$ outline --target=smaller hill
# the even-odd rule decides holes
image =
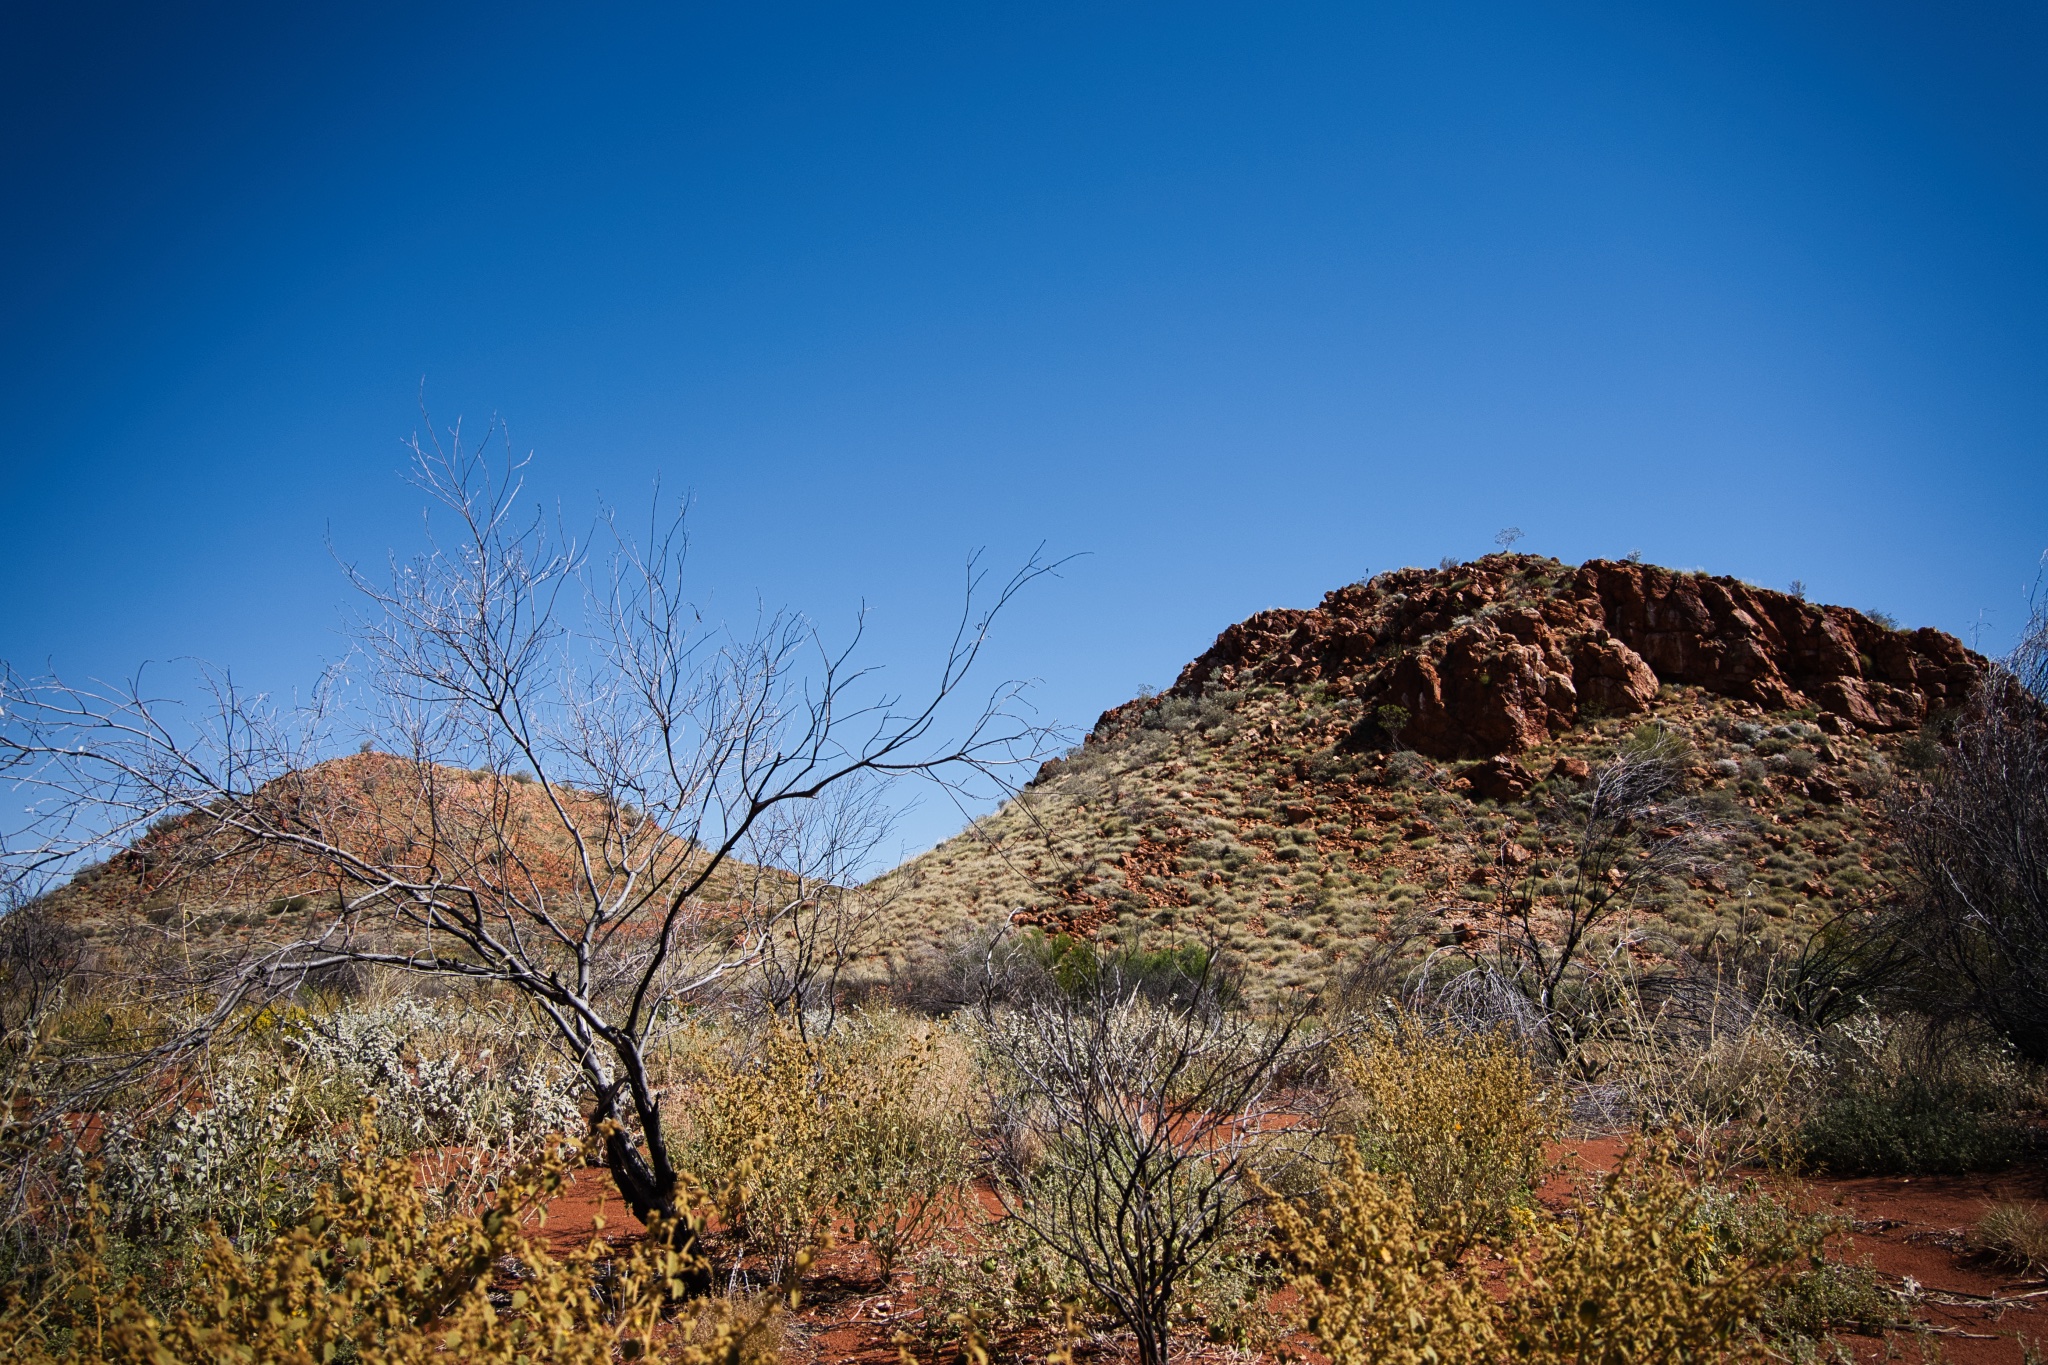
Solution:
[[[1656,892],[1643,903],[1650,924],[1679,943],[1783,943],[1841,909],[1880,896],[1897,869],[1881,832],[1884,794],[1930,760],[1943,718],[1965,701],[1987,664],[1952,637],[1723,578],[1601,559],[1574,566],[1536,556],[1502,554],[1439,570],[1403,569],[1334,591],[1315,609],[1266,611],[1230,627],[1161,694],[1139,697],[1104,714],[1080,747],[1044,767],[1028,789],[989,819],[879,880],[892,898],[888,956],[896,964],[1006,922],[1148,947],[1195,937],[1225,945],[1267,985],[1311,987],[1382,936],[1396,919],[1440,915],[1447,939],[1494,912],[1506,881],[1551,876],[1567,851],[1535,817],[1538,807],[1578,783],[1632,733],[1653,725],[1686,746],[1691,788],[1735,828],[1726,872]]]
[[[613,854],[630,844],[636,862],[679,868],[698,856],[687,842],[659,831],[634,811],[614,809],[598,796],[557,785],[560,814],[541,785],[526,775],[417,762],[385,753],[364,752],[321,763],[267,782],[250,799],[271,827],[286,829],[413,881],[450,880],[474,887],[481,896],[528,904],[588,905],[590,899],[563,813],[589,841]],[[359,895],[363,887],[336,875],[335,860],[247,837],[205,813],[165,819],[121,853],[82,871],[47,898],[52,913],[88,937],[120,937],[143,925],[174,926],[190,940],[228,949],[296,936],[332,915],[343,890]],[[735,861],[717,881],[711,906],[741,894],[740,882],[758,870]],[[600,865],[598,876],[617,877],[621,868]]]

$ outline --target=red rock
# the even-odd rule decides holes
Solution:
[[[1574,653],[1574,680],[1581,705],[1597,707],[1609,714],[1632,714],[1648,710],[1658,693],[1660,680],[1645,660],[1626,644],[1603,631],[1582,638]]]
[[[1804,789],[1811,798],[1827,804],[1840,804],[1847,794],[1841,786],[1827,778],[1815,775],[1805,780]]]
[[[1434,758],[1485,758],[1525,751],[1574,726],[1586,710],[1629,715],[1650,709],[1664,684],[1691,685],[1771,711],[1817,705],[1830,732],[1912,729],[1936,711],[1960,704],[1987,664],[1952,637],[1929,629],[1895,632],[1846,607],[1825,607],[1740,582],[1597,559],[1560,578],[1554,561],[1494,554],[1452,569],[1398,571],[1330,593],[1315,610],[1268,610],[1230,627],[1182,673],[1172,693],[1196,696],[1206,687],[1329,681],[1341,695],[1356,695],[1368,712],[1399,705],[1410,717],[1394,740]],[[1097,729],[1106,735],[1134,728],[1157,699],[1143,699],[1105,713]],[[1377,730],[1359,742],[1386,743]]]
[[[1550,776],[1554,778],[1560,777],[1575,780],[1584,780],[1590,776],[1590,766],[1585,759],[1574,756],[1559,757],[1552,767]]]
[[[1517,800],[1526,794],[1537,782],[1534,776],[1513,759],[1498,757],[1481,761],[1463,775],[1476,795],[1499,801]]]

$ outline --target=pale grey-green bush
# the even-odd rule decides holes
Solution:
[[[470,1205],[510,1169],[536,1154],[541,1139],[582,1125],[574,1072],[546,1051],[545,1038],[532,1024],[479,1008],[401,998],[392,1001],[266,1011],[234,1042],[218,1047],[185,1082],[179,1104],[105,1116],[97,1145],[73,1158],[72,1184],[80,1186],[95,1174],[117,1230],[127,1237],[156,1243],[187,1241],[209,1223],[239,1242],[268,1235],[296,1215],[345,1160],[355,1121],[373,1107],[378,1135],[392,1153],[434,1153],[422,1169],[434,1201],[448,1211]]]

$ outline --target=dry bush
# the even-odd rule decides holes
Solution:
[[[1381,1027],[1364,1045],[1342,1053],[1337,1069],[1349,1093],[1341,1123],[1355,1134],[1358,1152],[1370,1170],[1405,1177],[1420,1217],[1438,1237],[1449,1237],[1453,1253],[1471,1239],[1501,1236],[1509,1231],[1515,1209],[1525,1206],[1543,1173],[1546,1143],[1559,1136],[1563,1115],[1557,1087],[1544,1088],[1522,1048],[1503,1031],[1476,1034]]]
[[[873,1249],[883,1276],[892,1274],[899,1260],[942,1229],[970,1173],[966,1125],[968,1065],[960,1038],[928,1023],[913,1025],[898,1015],[871,1013],[845,1019],[828,1035],[806,1040],[787,1022],[771,1019],[758,1036],[700,1048],[677,1150],[680,1164],[728,1185],[742,1199],[729,1223],[736,1238],[767,1256],[777,1275],[836,1218]]]
[[[1715,970],[1673,952],[1669,966],[1649,975],[1637,972],[1623,959],[1609,980],[1601,1013],[1591,1026],[1582,1052],[1587,1070],[1601,1079],[1583,1089],[1619,1111],[1609,1116],[1668,1136],[1682,1149],[1688,1167],[1701,1179],[1713,1181],[1738,1166],[1789,1158],[1796,1148],[1797,1128],[1825,1064],[1813,1036],[1785,1016],[1773,981],[1753,981],[1732,970]]]
[[[1538,874],[1541,860],[1516,875],[1503,842],[1496,869],[1511,891],[1502,899],[1500,925],[1481,933],[1470,971],[1489,983],[1481,996],[1495,998],[1504,984],[1523,1000],[1516,1013],[1531,1012],[1561,1066],[1570,1072],[1580,1064],[1583,1044],[1602,1003],[1595,984],[1601,975],[1589,958],[1649,899],[1673,884],[1718,866],[1729,831],[1709,809],[1687,792],[1690,741],[1658,723],[1636,728],[1593,773],[1583,791],[1559,794],[1536,814],[1547,839],[1571,849],[1550,878]]]
[[[1112,966],[1098,977],[982,1019],[997,1192],[1010,1218],[1061,1256],[1133,1337],[1142,1365],[1164,1365],[1190,1284],[1227,1260],[1262,1198],[1248,1176],[1293,1163],[1314,1130],[1302,1108],[1312,1097],[1286,1087],[1320,1047],[1298,1015],[1255,1018],[1222,1009],[1212,997],[1190,1008],[1152,1002]]]
[[[609,1365],[614,1359],[650,1356],[689,1365],[754,1365],[775,1359],[772,1320],[758,1308],[702,1303],[672,1314],[693,1269],[689,1254],[652,1235],[620,1253],[597,1238],[565,1256],[554,1256],[526,1232],[536,1208],[558,1190],[574,1149],[562,1143],[544,1161],[503,1185],[482,1212],[434,1222],[410,1164],[402,1158],[366,1159],[344,1167],[338,1184],[321,1189],[304,1219],[268,1243],[246,1253],[218,1235],[207,1245],[183,1305],[159,1317],[145,1309],[140,1287],[110,1270],[108,1237],[89,1200],[82,1232],[43,1274],[10,1288],[0,1312],[0,1365],[197,1365],[240,1360],[256,1365],[309,1365],[351,1359],[409,1365],[452,1360],[528,1365]],[[365,1148],[374,1143],[374,1128],[364,1124]]]
[[[1635,1153],[1566,1219],[1533,1219],[1532,1234],[1510,1263],[1505,1295],[1499,1300],[1446,1261],[1447,1243],[1424,1224],[1404,1180],[1374,1174],[1349,1143],[1322,1209],[1281,1202],[1273,1207],[1275,1249],[1300,1294],[1305,1320],[1334,1365],[1460,1364],[1510,1358],[1542,1365],[1611,1361],[1702,1360],[1759,1353],[1749,1334],[1762,1318],[1769,1293],[1802,1249],[1776,1242],[1731,1254],[1702,1215],[1702,1195],[1667,1161]]]
[[[1972,1247],[2018,1270],[2030,1273],[2048,1269],[2048,1218],[2037,1204],[2003,1203],[1989,1207],[1972,1229],[1969,1240]]]
[[[1905,951],[1903,971],[1889,984],[1895,1000],[1952,1031],[1987,1031],[2036,1064],[2048,1064],[2048,846],[2048,598],[2038,597],[2018,647],[1983,678],[1928,784],[1895,800],[1892,817],[1910,873],[1907,889],[1871,929]]]

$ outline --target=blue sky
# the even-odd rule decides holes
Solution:
[[[1504,524],[1561,558],[1626,554],[1783,585],[2005,645],[2048,532],[2048,12],[2034,6],[1726,3],[1167,6],[8,6],[0,20],[0,657],[77,676],[123,674],[142,659],[201,654],[268,688],[304,686],[335,651],[346,593],[324,540],[353,557],[417,542],[398,442],[416,428],[419,383],[439,419],[503,417],[536,458],[536,491],[583,516],[599,495],[638,508],[655,480],[691,492],[702,590],[724,611],[787,603],[840,631],[863,599],[873,608],[872,656],[912,687],[942,635],[966,554],[1086,553],[1010,617],[992,670],[1036,679],[1045,712],[1075,723],[1173,674],[1228,622],[1386,568],[1484,552]],[[928,809],[904,827],[912,845],[944,831],[946,812]]]

